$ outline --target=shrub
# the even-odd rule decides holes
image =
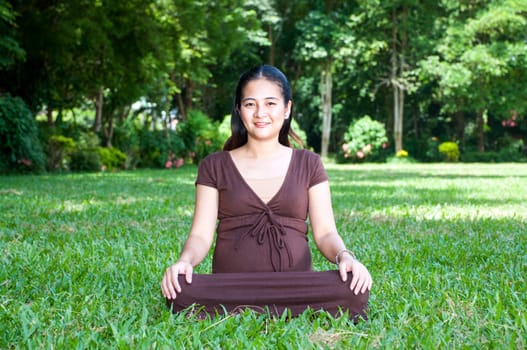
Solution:
[[[439,153],[443,155],[444,159],[448,162],[456,162],[459,160],[460,154],[459,150],[458,145],[454,142],[447,141],[440,144],[438,148]]]
[[[291,128],[296,134],[299,137],[303,144],[302,147],[292,140],[290,140],[293,147],[300,148],[307,147],[307,136],[305,132],[300,127],[300,126],[296,120],[297,119],[293,119],[291,122]]]
[[[47,150],[48,158],[48,170],[53,171],[60,171],[68,169],[68,164],[70,155],[74,150],[76,145],[74,140],[72,138],[61,135],[51,135],[48,140]]]
[[[126,154],[127,160],[125,166],[126,169],[136,168],[140,164],[142,163],[142,158],[145,153],[141,153],[147,148],[141,145],[142,136],[140,130],[143,129],[147,134],[149,131],[135,124],[137,122],[133,119],[128,119],[123,122],[117,124],[114,128],[114,132],[112,142],[113,146],[121,150]]]
[[[101,170],[102,163],[100,157],[99,152],[93,150],[87,149],[77,149],[71,154],[70,159],[70,169],[73,171],[97,171]]]
[[[368,160],[373,161],[381,160],[382,151],[388,140],[385,128],[383,124],[377,121],[373,120],[369,116],[365,116],[353,122],[349,127],[347,132],[344,136],[344,142],[342,146],[342,152],[337,160],[342,161],[350,160],[356,162],[360,162]]]
[[[138,129],[139,140],[139,151],[138,166],[150,168],[149,167],[161,168],[165,166],[166,162],[172,154],[178,157],[182,157],[185,153],[185,146],[180,136],[174,130],[157,130],[153,131],[145,129]]]
[[[427,144],[426,156],[426,160],[432,162],[436,162],[441,160],[441,155],[439,152],[439,148],[438,144],[439,140],[438,138],[434,136],[429,138]]]
[[[75,148],[70,157],[70,169],[73,171],[100,171],[102,164],[100,155],[98,151],[100,141],[97,135],[92,132],[81,132]]]
[[[100,158],[101,163],[106,170],[124,169],[126,161],[126,156],[123,152],[116,148],[110,147],[111,148],[99,147],[98,151]]]
[[[211,153],[221,150],[224,142],[219,132],[217,123],[215,123],[203,113],[201,111],[193,110],[189,112],[186,120],[178,125],[178,134],[183,140],[187,152],[186,157],[197,163],[206,156]]]
[[[33,115],[25,103],[21,98],[8,96],[0,97],[0,173],[15,172],[40,172],[44,171],[46,160],[38,135],[38,130]]]

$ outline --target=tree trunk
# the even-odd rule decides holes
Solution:
[[[53,109],[48,106],[46,111],[47,118],[47,122],[50,127],[54,127],[53,113]]]
[[[323,106],[323,119],[322,128],[321,151],[321,158],[327,158],[328,154],[330,135],[331,131],[332,115],[332,83],[331,66],[331,62],[327,61],[323,67],[321,74],[321,98]]]
[[[186,110],[184,102],[183,103],[182,93],[178,93],[176,96],[178,106],[180,115],[181,115],[181,118],[184,122],[186,119]]]
[[[96,110],[94,123],[92,129],[96,133],[100,131],[101,126],[102,122],[102,115],[104,99],[103,92],[103,88],[101,85],[98,90],[98,92],[95,101]]]
[[[114,119],[111,115],[108,122],[108,126],[106,132],[106,147],[111,148],[112,146],[112,141],[114,130]]]
[[[269,24],[268,29],[268,39],[270,43],[269,58],[268,57],[269,64],[274,66],[275,56],[275,44],[273,38],[273,31],[272,24]]]
[[[459,141],[462,148],[464,149],[465,147],[465,123],[464,112],[459,111],[455,113],[456,129],[456,133],[455,131],[456,136]]]
[[[390,78],[393,89],[393,94],[394,104],[393,108],[394,112],[394,129],[393,133],[396,153],[403,150],[403,131],[404,109],[405,91],[406,87],[400,78],[406,70],[406,63],[404,57],[404,52],[408,44],[407,34],[404,32],[399,35],[399,29],[397,17],[397,13],[394,10],[392,18],[394,26],[392,30],[392,46],[391,69],[391,74]],[[407,8],[403,6],[401,19],[404,23],[407,19]],[[397,39],[401,36],[401,42]]]
[[[402,116],[401,95],[404,99],[404,96],[398,83],[398,60],[397,53],[398,55],[397,46],[397,28],[395,25],[392,31],[391,69],[390,76],[390,84],[392,85],[393,93],[393,120],[394,124],[393,130],[393,134],[395,146],[395,151],[396,153],[403,149],[402,142]],[[394,15],[394,22],[395,20],[395,13]]]
[[[484,127],[485,123],[486,111],[481,111],[483,112],[478,113],[477,120],[477,124],[478,144],[478,152],[482,153],[485,152],[484,137]]]

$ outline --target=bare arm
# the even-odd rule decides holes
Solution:
[[[353,272],[353,277],[350,285],[350,289],[354,290],[355,294],[363,293],[367,290],[371,289],[372,279],[367,269],[357,260],[351,255],[345,251],[346,247],[341,237],[338,233],[336,226],[332,207],[329,183],[325,181],[310,188],[309,193],[309,213],[310,221],[316,246],[328,260],[334,262],[338,253],[339,255],[339,270],[342,281],[346,281],[347,277],[347,272]]]
[[[177,262],[168,268],[165,273],[161,285],[163,295],[167,298],[176,299],[176,291],[181,293],[181,288],[178,281],[178,274],[185,274],[187,283],[192,283],[193,267],[199,264],[206,256],[213,242],[218,210],[218,191],[214,188],[198,184],[196,188],[196,202],[193,220],[190,232]]]

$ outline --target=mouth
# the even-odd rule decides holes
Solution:
[[[270,123],[264,122],[257,122],[253,124],[255,125],[254,126],[258,128],[264,128],[269,125],[270,125]]]

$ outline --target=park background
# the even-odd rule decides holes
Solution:
[[[527,347],[526,139],[527,135],[527,1],[521,0],[497,1],[220,1],[59,1],[0,1],[0,260],[0,348],[73,348],[252,349],[365,348],[484,348],[521,349]],[[344,317],[334,319],[321,312],[307,312],[294,320],[250,313],[198,320],[191,315],[170,315],[158,288],[163,271],[177,257],[191,224],[196,166],[205,155],[220,149],[229,132],[229,113],[236,81],[243,70],[262,63],[274,64],[287,74],[293,86],[296,119],[294,126],[308,148],[322,154],[331,182],[336,222],[345,242],[371,270],[374,280],[368,321],[354,325]],[[315,270],[335,268],[312,247]],[[210,256],[196,270],[210,273]]]
[[[197,162],[207,154],[220,149],[228,131],[228,121],[235,85],[240,73],[263,62],[278,66],[290,78],[293,90],[296,128],[308,148],[341,162],[387,161],[397,157],[420,161],[513,162],[526,161],[527,123],[527,5],[525,0],[489,1],[274,1],[83,1],[1,1],[0,6],[0,172],[84,171],[162,167]]]

